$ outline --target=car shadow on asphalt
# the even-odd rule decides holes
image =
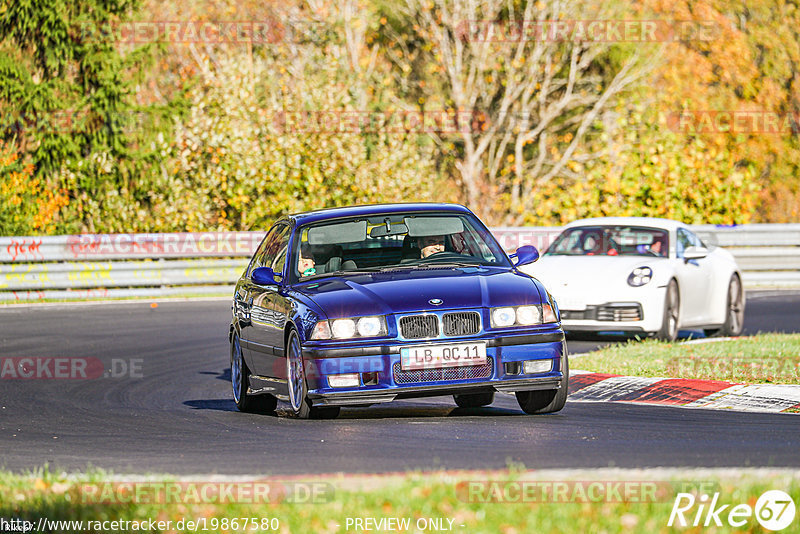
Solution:
[[[439,406],[391,406],[348,408],[343,409],[337,419],[400,419],[427,418],[434,419],[438,418],[477,417],[524,416],[524,412],[499,407],[465,408],[452,407],[444,405]]]
[[[337,420],[360,419],[399,419],[430,418],[477,417],[524,416],[522,411],[500,407],[462,408],[443,405],[432,405],[418,406],[400,405],[398,406],[363,407],[351,407],[343,408]],[[233,399],[197,399],[183,402],[184,405],[196,410],[206,410],[230,412],[238,412]],[[279,404],[275,412],[256,413],[258,415],[285,418],[295,418],[283,404]]]
[[[183,402],[183,404],[197,410],[209,410],[233,412],[238,411],[234,402],[232,399],[202,399],[198,400],[191,400]]]
[[[433,404],[422,399],[406,399],[380,405],[343,407],[337,420],[358,419],[377,419],[434,418],[525,416],[526,414],[518,409],[495,406],[488,406],[476,408],[462,408],[452,405],[452,396],[441,396],[442,402]],[[198,399],[185,401],[183,404],[197,410],[206,410],[232,412],[239,412],[231,397],[230,399]],[[259,415],[286,418],[294,418],[284,403],[279,403],[278,407],[275,412],[255,413]],[[210,375],[230,383],[231,377],[230,367],[226,367],[220,371],[200,371],[200,375]]]

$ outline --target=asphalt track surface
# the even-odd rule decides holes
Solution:
[[[0,308],[0,357],[93,357],[123,376],[92,379],[0,380],[0,468],[23,472],[48,463],[51,469],[83,470],[92,465],[123,473],[163,472],[188,475],[202,473],[265,475],[403,471],[411,469],[500,469],[512,462],[534,468],[800,466],[800,420],[796,415],[730,412],[610,403],[569,402],[560,413],[544,416],[524,416],[512,395],[498,395],[492,407],[469,410],[456,408],[450,397],[403,401],[366,408],[346,408],[336,421],[301,421],[289,416],[281,403],[277,415],[244,414],[236,410],[230,395],[227,334],[229,307],[228,301],[163,302],[155,309],[147,302],[96,305]],[[797,332],[800,327],[800,293],[748,299],[746,334],[761,331]],[[570,342],[572,352],[598,346],[598,341]],[[123,374],[120,360],[135,368]]]

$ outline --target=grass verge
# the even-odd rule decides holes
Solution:
[[[41,517],[51,521],[83,521],[81,532],[134,532],[133,523],[114,525],[109,521],[162,522],[154,531],[259,532],[364,532],[365,519],[396,519],[393,530],[402,532],[448,531],[469,533],[564,532],[675,532],[667,525],[678,493],[689,493],[697,497],[696,504],[684,514],[690,526],[700,506],[700,495],[719,493],[718,504],[745,504],[755,509],[759,496],[768,490],[778,489],[788,493],[795,503],[800,503],[800,473],[783,471],[708,473],[670,470],[652,471],[577,471],[543,472],[521,471],[414,474],[391,477],[322,478],[315,481],[266,479],[259,482],[270,484],[270,498],[255,502],[220,502],[202,488],[224,481],[179,480],[161,477],[138,477],[138,486],[100,471],[73,477],[44,470],[22,476],[0,471],[0,519],[26,521],[38,527]],[[700,528],[680,529],[689,532],[749,532],[762,531],[754,514],[741,529],[729,527],[722,513],[722,527],[703,528],[704,511]],[[50,531],[65,532],[78,531],[76,524],[55,527],[50,522]],[[179,489],[160,493],[167,498],[157,499],[154,487],[163,488],[172,485]],[[800,531],[800,520],[796,519],[785,532]],[[319,490],[314,499],[305,487],[316,484]],[[384,522],[384,529],[372,522],[369,531],[392,530]],[[252,482],[239,482],[240,487],[252,487]],[[195,530],[187,521],[200,523]]]
[[[785,334],[769,333],[754,336],[730,339],[711,339],[703,343],[689,342],[667,343],[649,339],[612,345],[576,358],[572,364],[573,368],[594,372],[646,377],[659,377],[705,379],[749,383],[800,384],[800,334]]]

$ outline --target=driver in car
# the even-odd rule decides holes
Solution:
[[[427,236],[418,238],[417,242],[420,250],[420,257],[425,258],[434,254],[445,251],[445,237],[441,235],[437,235],[435,236]]]

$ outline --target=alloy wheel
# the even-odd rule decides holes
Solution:
[[[242,377],[243,357],[240,342],[238,336],[234,335],[233,338],[233,348],[231,356],[231,380],[234,400],[237,404],[241,401],[240,396],[242,381]]]
[[[303,400],[304,378],[302,362],[302,358],[299,341],[296,334],[294,332],[290,333],[287,354],[287,373],[290,405],[294,412],[299,412]]]

